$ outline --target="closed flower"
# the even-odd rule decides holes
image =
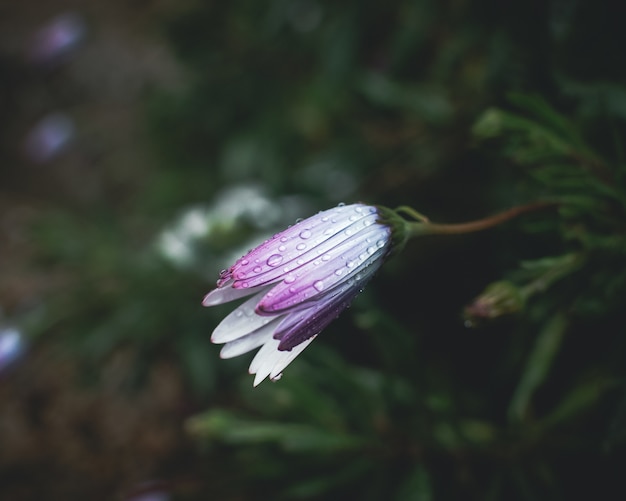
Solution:
[[[221,274],[216,289],[205,296],[203,305],[212,306],[251,296],[221,321],[212,334],[212,342],[224,345],[219,356],[230,359],[260,347],[249,368],[249,372],[255,375],[255,386],[267,377],[274,380],[279,378],[287,365],[298,356],[319,333],[347,307],[380,267],[393,248],[404,240],[392,212],[387,209],[360,204],[340,206],[321,212],[286,229],[249,252]]]

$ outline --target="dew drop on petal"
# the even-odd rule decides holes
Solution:
[[[249,260],[247,259],[242,259],[240,263],[240,264],[244,266],[248,264],[249,264]]]
[[[304,250],[306,248],[306,244],[302,243],[301,243],[296,246],[296,249],[302,251],[300,250]]]
[[[255,266],[257,267],[253,268],[253,272],[256,273],[260,273],[262,270],[263,269],[259,266]]]
[[[290,284],[288,283],[293,283],[295,280],[295,276],[291,275],[287,275],[284,279],[284,282]]]
[[[272,254],[267,260],[267,265],[273,267],[277,266],[282,262],[283,258],[281,255],[277,254]]]
[[[287,248],[283,245],[281,245],[278,247],[278,251],[280,252],[284,252],[286,249]]]
[[[241,287],[243,288],[247,288],[249,287],[249,283],[247,282],[243,282],[242,284],[241,282]]]
[[[322,281],[320,279],[313,284],[313,286],[317,291],[321,291],[324,289],[324,285]]]
[[[344,207],[346,204],[342,202],[341,202],[336,206],[340,207]]]
[[[285,242],[288,240],[288,237],[284,236],[283,235],[280,239],[280,241],[284,243]]]
[[[311,231],[307,229],[306,229],[299,233],[300,238],[305,239],[307,239],[311,237]]]
[[[337,269],[335,272],[335,275],[339,276],[343,273],[343,269],[339,268],[341,269]]]
[[[325,261],[325,262],[330,260],[331,258],[332,257],[328,254],[324,254],[326,255],[323,255],[321,259],[323,260],[321,261]]]

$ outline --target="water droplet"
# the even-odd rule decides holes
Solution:
[[[277,266],[282,262],[283,258],[281,255],[277,254],[272,254],[267,260],[267,265],[273,267]]]
[[[362,212],[362,208],[361,206],[357,206],[354,208],[355,212],[360,213]]]
[[[305,219],[301,218],[297,218],[299,219],[296,219],[296,224],[301,222]]]
[[[317,291],[321,291],[324,289],[324,285],[322,281],[320,279],[313,284],[313,286]]]
[[[240,263],[240,264],[245,266],[245,265],[249,264],[249,260],[247,259],[242,259]]]
[[[340,268],[335,271],[335,275],[338,276],[342,275],[343,271],[344,270]]]
[[[247,282],[242,282],[241,285],[242,288],[247,288],[249,287],[249,283]]]
[[[295,280],[295,276],[291,275],[288,275],[284,278],[284,282],[288,284],[291,283],[293,283]]]
[[[327,222],[329,220],[328,216],[323,216],[321,219],[322,222]]]
[[[307,239],[311,237],[311,231],[307,229],[306,229],[299,233],[300,238],[305,239]]]
[[[344,207],[346,204],[342,202],[341,202],[336,206],[340,207]]]
[[[283,245],[281,245],[278,247],[278,251],[280,252],[284,252],[286,249],[287,248]]]
[[[327,254],[323,255],[321,259],[323,260],[321,261],[325,261],[325,262],[330,260],[331,258],[330,254]]]
[[[285,242],[288,240],[288,237],[284,236],[283,235],[280,239],[280,241],[284,243]]]
[[[300,251],[305,249],[306,248],[306,244],[302,243],[301,243],[296,246],[296,249]]]
[[[367,250],[368,254],[370,254],[370,255],[374,253],[376,249],[372,246],[368,247]]]
[[[351,215],[348,220],[353,222],[357,220],[358,218],[359,217],[355,215]]]
[[[376,243],[376,245],[380,248],[381,248],[385,245],[385,241],[383,239],[379,239]]]
[[[289,292],[293,294],[294,293],[296,293],[297,289],[294,287],[290,287],[289,290]]]
[[[243,314],[244,313],[240,310],[236,310],[235,312],[235,316],[238,318],[241,318]]]
[[[353,233],[352,232],[350,229],[346,229],[344,233],[345,233],[345,235],[349,236]]]
[[[350,261],[347,261],[346,265],[349,269],[350,268],[354,267],[355,264],[353,260],[348,260]]]
[[[253,268],[253,272],[256,273],[260,273],[262,270],[263,269],[259,266],[257,266]]]
[[[304,264],[304,261],[302,259],[298,259],[296,262],[296,264],[300,266],[300,265]]]

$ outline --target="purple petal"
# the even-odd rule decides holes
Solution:
[[[317,299],[335,288],[377,261],[381,261],[388,251],[390,243],[390,230],[386,227],[378,225],[373,225],[358,233],[355,237],[344,241],[325,255],[329,258],[324,262],[323,258],[319,258],[303,266],[291,274],[291,279],[286,279],[269,290],[257,306],[257,311],[261,314],[275,314],[292,309],[305,302]]]
[[[297,311],[291,314],[279,325],[274,334],[274,338],[280,340],[277,349],[281,351],[289,351],[320,332],[336,318],[343,310],[347,308],[360,291],[364,283],[359,283],[358,287],[353,284],[347,284],[336,293],[319,301],[309,308]]]
[[[250,252],[236,263],[230,270],[230,275],[235,281],[233,287],[238,288],[245,284],[252,287],[278,280],[291,269],[313,259],[317,253],[322,254],[325,248],[331,248],[355,233],[359,227],[358,221],[362,220],[361,226],[374,224],[379,217],[374,207],[357,204],[356,205],[342,206],[321,212],[314,216],[300,222],[275,236]]]

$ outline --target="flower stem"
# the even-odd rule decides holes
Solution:
[[[524,214],[557,206],[557,202],[540,201],[518,206],[488,217],[481,219],[464,223],[452,224],[446,224],[432,223],[422,216],[416,222],[407,222],[409,229],[410,236],[434,234],[443,235],[471,233],[491,228]]]

